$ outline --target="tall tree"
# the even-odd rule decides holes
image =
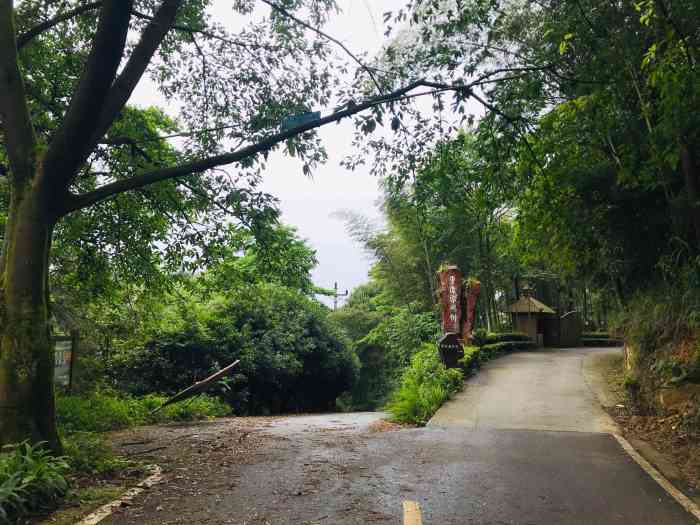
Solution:
[[[145,216],[175,225],[181,220],[195,226],[200,218],[223,209],[247,223],[265,213],[266,196],[253,191],[268,152],[281,145],[304,160],[307,171],[325,156],[313,129],[386,104],[400,104],[422,87],[440,91],[455,90],[469,97],[469,82],[453,85],[412,78],[381,79],[354,55],[349,58],[359,65],[356,85],[346,89],[337,73],[348,69],[345,61],[333,60],[332,51],[339,42],[320,30],[334,4],[333,0],[298,0],[281,2],[242,0],[234,2],[232,15],[249,22],[235,36],[205,14],[208,2],[201,0],[117,0],[52,2],[0,0],[0,168],[6,178],[8,200],[0,272],[0,443],[26,439],[47,441],[53,449],[60,450],[54,415],[52,350],[49,337],[49,281],[52,241],[72,221],[82,221],[87,243],[98,243],[104,227],[124,205],[138,205]],[[157,83],[163,95],[178,103],[185,126],[167,135],[149,136],[138,123],[145,113],[126,104],[146,72]],[[279,122],[287,114],[307,111],[314,106],[336,107],[328,116],[280,129]],[[205,245],[204,234],[195,228],[184,249],[185,257],[196,257],[198,251],[187,247]],[[237,163],[239,173],[235,178],[217,168]],[[255,9],[265,3],[270,15],[256,20]],[[155,142],[163,147],[157,156],[144,146]],[[126,230],[114,235],[118,241],[130,236]],[[106,243],[117,252],[121,242]]]
[[[477,72],[482,81],[474,85],[475,97],[482,99],[487,110],[479,125],[479,143],[493,142],[510,168],[504,186],[519,190],[514,208],[518,214],[518,233],[530,261],[553,272],[615,289],[620,300],[654,276],[663,260],[692,260],[700,251],[698,240],[698,198],[699,100],[697,56],[700,40],[697,30],[698,2],[691,0],[615,3],[593,0],[531,2],[527,0],[445,2],[441,0],[416,0],[393,16],[396,22],[411,21],[412,32],[402,31],[387,50],[383,66],[398,73],[409,70],[431,71],[444,82],[452,83]],[[413,171],[426,160],[442,137],[456,135],[461,127],[455,119],[464,109],[457,93],[443,96],[434,106],[443,118],[430,120],[418,111],[403,116],[402,123],[415,122],[411,136],[381,137],[366,143],[363,154],[374,153],[379,165],[376,170],[399,187],[410,182]],[[455,112],[448,112],[451,101]]]

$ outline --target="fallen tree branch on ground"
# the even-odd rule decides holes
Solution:
[[[155,414],[167,406],[188,398],[192,397],[202,392],[209,386],[226,375],[229,372],[238,364],[240,363],[240,360],[236,360],[235,362],[204,379],[179,392],[167,400],[157,408],[150,413]]]

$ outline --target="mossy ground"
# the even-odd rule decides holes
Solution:
[[[129,488],[125,482],[121,484],[110,484],[101,486],[87,487],[73,491],[59,509],[50,516],[38,520],[36,523],[43,523],[57,525],[72,525],[103,505],[108,503],[120,497]]]

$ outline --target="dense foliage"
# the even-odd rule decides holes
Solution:
[[[296,291],[271,284],[249,285],[205,300],[199,295],[178,298],[164,317],[162,327],[154,331],[150,340],[143,346],[123,351],[113,358],[109,367],[109,373],[119,388],[139,396],[151,392],[174,393],[237,360],[241,361],[230,380],[222,386],[219,394],[230,403],[238,414],[251,414],[332,409],[338,395],[352,387],[356,379],[358,365],[355,357],[343,337],[328,320],[326,308]]]
[[[456,263],[483,282],[482,320],[498,328],[503,300],[512,300],[525,280],[534,285],[536,296],[559,311],[580,310],[589,331],[604,329],[613,318],[616,330],[636,351],[630,386],[637,384],[645,409],[656,409],[659,389],[697,381],[695,344],[699,336],[695,313],[700,295],[698,264],[700,252],[700,158],[700,120],[698,5],[697,1],[616,3],[588,0],[573,2],[485,2],[474,0],[447,5],[437,0],[413,2],[392,17],[399,28],[408,19],[413,35],[397,37],[386,54],[384,66],[399,71],[419,69],[457,82],[476,71],[483,76],[477,92],[487,104],[485,114],[478,119],[456,94],[435,94],[441,121],[437,123],[417,104],[410,113],[410,121],[420,126],[413,138],[384,136],[367,143],[363,153],[374,152],[385,183],[388,228],[375,236],[364,235],[382,267],[377,274],[396,272],[423,286],[407,286],[404,291],[430,305],[430,272],[441,259]],[[473,258],[462,257],[459,248]]]
[[[124,287],[116,297],[127,299],[117,304],[107,300],[94,300],[78,310],[83,317],[71,317],[82,330],[84,340],[76,376],[80,390],[87,394],[110,377],[107,386],[138,396],[175,393],[238,359],[240,363],[233,376],[210,392],[228,402],[238,414],[323,409],[333,406],[335,398],[354,384],[357,373],[356,359],[345,338],[327,318],[329,310],[309,296],[315,289],[309,275],[316,263],[315,253],[291,228],[279,225],[271,228],[264,238],[256,238],[243,231],[233,229],[229,232],[228,243],[217,251],[207,269],[193,277],[182,274],[173,276],[173,283],[166,289]]]
[[[411,359],[410,365],[403,372],[397,389],[393,391],[387,406],[393,420],[403,423],[424,425],[441,405],[455,393],[462,389],[463,373],[460,369],[446,369],[441,361],[435,344],[425,344]]]
[[[352,346],[360,361],[359,381],[343,400],[347,408],[370,410],[383,406],[390,392],[398,385],[402,371],[409,365],[412,357],[425,342],[434,342],[439,334],[439,327],[432,312],[421,311],[415,307],[399,307],[379,306],[381,298],[375,297],[366,308],[378,308],[379,317],[367,332],[356,334]],[[362,311],[354,300],[356,294],[352,294],[350,306],[342,309],[333,317],[344,327],[348,321],[348,315],[363,316]]]
[[[0,454],[0,524],[15,523],[20,516],[30,513],[48,509],[67,492],[68,486],[65,475],[69,469],[68,463],[62,457],[53,457],[43,444],[31,445],[25,442],[16,446],[4,449]]]
[[[477,324],[486,331],[511,329],[504,307],[518,297],[525,282],[534,286],[536,296],[560,312],[580,310],[588,330],[612,328],[639,351],[629,382],[650,406],[660,387],[699,381],[700,229],[700,75],[698,67],[700,5],[696,0],[622,2],[543,0],[409,0],[405,8],[385,15],[388,36],[395,35],[368,67],[352,55],[353,70],[333,51],[335,43],[318,31],[335,7],[333,0],[266,1],[262,16],[253,0],[231,4],[242,23],[230,32],[207,14],[208,1],[44,2],[28,0],[0,5],[0,222],[5,246],[2,256],[2,338],[0,394],[18,406],[41,405],[41,409],[0,412],[0,437],[35,435],[39,428],[56,451],[61,445],[53,428],[48,311],[56,328],[81,328],[83,339],[77,396],[59,398],[58,418],[66,431],[101,430],[152,421],[147,414],[155,402],[239,358],[237,372],[207,397],[171,409],[163,417],[184,418],[227,413],[223,400],[238,414],[333,409],[377,408],[387,403],[397,420],[421,423],[459,386],[459,373],[442,369],[433,344],[437,336],[435,271],[449,262],[482,282]],[[312,128],[279,133],[282,118],[319,107],[332,111],[333,119],[355,118],[358,153],[347,165],[369,162],[382,183],[385,223],[381,228],[348,213],[350,231],[375,258],[368,284],[356,290],[342,309],[332,313],[312,298],[315,254],[290,228],[280,225],[274,197],[258,190],[269,152],[277,148],[300,159],[307,174],[327,156]],[[25,456],[46,463],[48,485],[62,466],[25,444],[2,459],[6,474],[1,486],[12,512],[31,506],[32,488],[18,488]],[[144,73],[151,76],[161,93],[179,108],[178,119],[156,108],[134,108],[125,104]],[[484,331],[466,351],[464,369],[500,353],[527,346],[518,336],[496,340]],[[120,26],[112,38],[97,38],[105,28]],[[432,103],[417,102],[418,86]],[[42,399],[22,397],[24,392],[42,392]],[[234,163],[235,174],[214,168]],[[62,491],[43,494],[51,501]]]

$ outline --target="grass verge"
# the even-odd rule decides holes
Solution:
[[[177,421],[192,421],[224,416],[230,414],[230,407],[216,398],[203,395],[167,407],[156,413],[152,412],[168,398],[154,394],[139,398],[121,395],[109,391],[97,391],[85,396],[57,396],[57,418],[64,445],[64,456],[54,458],[42,445],[31,446],[25,443],[4,448],[0,454],[0,525],[23,523],[28,517],[45,516],[60,505],[60,511],[51,517],[51,523],[73,523],[76,518],[87,513],[127,489],[129,484],[141,478],[144,471],[142,464],[116,455],[106,441],[104,432],[141,425]]]
[[[391,415],[391,422],[424,425],[443,403],[462,388],[464,374],[460,369],[446,369],[440,359],[436,345],[432,344],[424,344],[421,349],[412,357],[410,365],[402,374],[399,386],[391,395],[386,408]]]
[[[403,424],[424,425],[445,402],[462,389],[464,376],[475,372],[483,363],[506,353],[533,348],[534,344],[525,334],[517,333],[494,334],[483,331],[476,331],[474,339],[478,346],[464,346],[464,356],[460,361],[460,369],[446,369],[440,359],[436,344],[424,344],[411,360],[410,366],[403,371],[398,388],[393,391],[385,408],[390,414],[390,421]]]
[[[102,432],[121,429],[139,425],[163,423],[169,421],[191,421],[225,416],[230,414],[230,407],[217,398],[204,395],[171,405],[154,414],[153,411],[163,403],[167,398],[161,395],[151,394],[140,398],[117,394],[107,391],[97,391],[87,396],[58,396],[57,401],[57,416],[59,427],[66,432]]]

